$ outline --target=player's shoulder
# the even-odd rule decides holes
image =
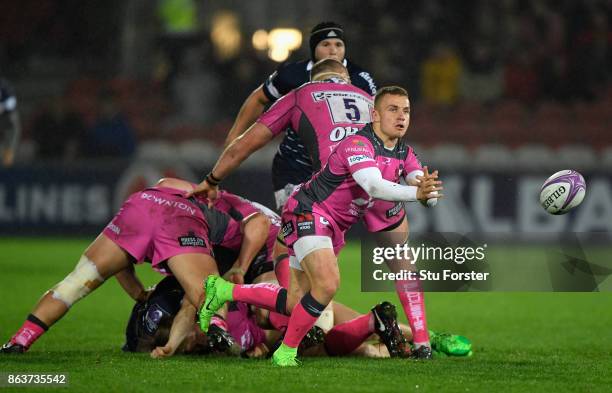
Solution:
[[[287,62],[283,63],[277,67],[276,72],[276,77],[283,80],[300,80],[304,79],[304,76],[308,77],[309,73],[309,60],[299,60],[301,61]]]
[[[377,90],[376,82],[371,74],[366,70],[347,59],[346,64],[347,69],[351,78],[352,84],[367,92],[371,95],[375,95]]]
[[[360,130],[359,132],[346,138],[338,145],[338,149],[344,152],[349,153],[372,152],[374,148],[373,144],[368,135],[363,133]]]

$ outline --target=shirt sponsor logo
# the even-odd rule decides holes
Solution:
[[[356,156],[352,156],[348,157],[348,162],[350,167],[351,166],[359,163],[362,162],[374,161],[372,158],[365,155],[354,155]]]
[[[294,231],[294,229],[293,222],[289,221],[289,222],[284,223],[281,229],[281,235],[284,237],[282,238],[286,238],[291,235]]]
[[[364,71],[359,73],[359,77],[360,76],[367,82],[370,89],[372,95],[375,95],[377,91],[377,88],[375,83],[373,79],[368,72]]]
[[[121,230],[118,226],[111,222],[111,223],[108,224],[107,227],[109,230],[118,235],[120,235]]]
[[[402,203],[397,203],[395,206],[390,209],[386,211],[386,217],[389,218],[395,216],[402,211],[403,205]]]
[[[179,243],[181,247],[200,247],[207,248],[206,243],[204,239],[199,237],[192,233],[190,233],[186,236],[183,236],[178,238]]]
[[[315,230],[314,219],[313,215],[310,213],[305,213],[297,216],[297,233],[298,237],[313,235],[315,234]]]

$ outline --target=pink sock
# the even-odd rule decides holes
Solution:
[[[258,284],[238,285],[234,286],[232,294],[234,301],[239,301],[272,311],[277,311],[277,302],[279,299],[279,295],[283,290],[286,295],[286,290],[279,285],[268,283],[262,283]]]
[[[215,315],[216,316],[213,316],[211,320],[210,325],[215,325],[222,329],[223,330],[228,331],[228,325],[226,321],[219,317]]]
[[[423,292],[420,286],[420,282],[418,280],[414,281],[396,281],[396,290],[412,331],[413,341],[415,345],[429,345],[429,335],[427,327]]]
[[[326,307],[326,305],[320,303],[308,292],[292,310],[285,336],[283,343],[287,346],[294,348],[297,348],[303,338],[314,325],[316,321]]]
[[[368,313],[333,327],[327,334],[325,338],[325,347],[330,355],[344,355],[349,354],[359,347],[374,331],[374,322],[372,313]]]
[[[289,287],[290,276],[289,257],[285,256],[286,257],[276,263],[275,268],[275,272],[279,285],[285,288]]]
[[[286,329],[289,322],[289,317],[275,312],[270,311],[269,318],[268,318],[270,323],[275,329],[279,331],[283,331]]]
[[[24,346],[25,348],[29,348],[45,331],[42,327],[28,320],[26,320],[22,326],[17,332],[10,340],[14,344],[18,344]]]

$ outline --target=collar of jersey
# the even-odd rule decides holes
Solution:
[[[311,70],[314,64],[312,60],[310,60],[307,65],[306,70],[309,71]],[[343,63],[344,66],[347,67],[347,59],[345,58],[342,63]]]

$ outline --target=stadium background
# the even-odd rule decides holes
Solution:
[[[88,3],[48,0],[3,2],[0,18],[0,74],[15,86],[24,129],[15,168],[0,170],[0,232],[7,234],[94,234],[109,219],[126,195],[164,175],[178,175],[197,182],[209,169],[242,102],[288,54],[292,60],[307,57],[308,29],[321,20],[337,20],[345,26],[348,57],[370,71],[379,85],[398,84],[409,88],[413,106],[411,125],[407,138],[425,163],[441,170],[448,190],[445,203],[429,212],[410,207],[413,230],[520,233],[612,230],[612,196],[609,172],[612,168],[612,115],[610,2],[604,1],[516,1],[488,2],[416,1],[391,7],[390,1],[334,2],[260,1],[256,2],[171,0]],[[538,185],[553,172],[567,167],[585,173],[590,188],[580,210],[568,217],[548,217],[537,205]],[[250,158],[226,184],[226,188],[272,206],[270,170],[275,144]],[[272,39],[273,28],[297,29]]]

